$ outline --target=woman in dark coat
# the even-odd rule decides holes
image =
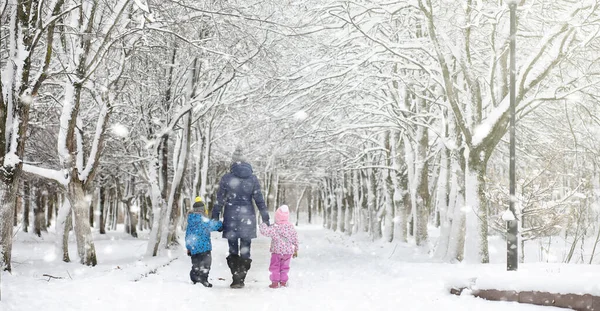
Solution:
[[[251,239],[257,237],[257,229],[255,209],[252,200],[256,204],[261,215],[263,222],[269,224],[269,215],[260,187],[258,179],[253,173],[251,165],[245,161],[240,149],[236,148],[232,160],[230,171],[221,178],[217,195],[217,199],[213,207],[212,218],[218,220],[223,208],[223,237],[228,239],[229,251],[227,262],[232,274],[233,281],[230,287],[235,288],[243,288],[247,272],[250,268],[252,261],[250,257]]]

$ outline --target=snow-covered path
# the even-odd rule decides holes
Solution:
[[[391,253],[377,244],[367,244],[353,241],[315,226],[300,226],[301,250],[298,258],[292,261],[289,288],[269,289],[268,259],[269,240],[263,237],[253,240],[252,252],[253,264],[248,276],[246,288],[234,290],[228,287],[231,281],[225,261],[227,243],[215,233],[213,237],[213,265],[210,278],[214,288],[205,288],[200,285],[192,285],[189,278],[190,261],[182,249],[172,252],[170,256],[142,261],[136,260],[143,254],[147,241],[130,238],[120,232],[101,237],[97,236],[96,246],[99,254],[99,265],[94,268],[83,267],[75,263],[67,264],[53,259],[51,241],[42,243],[29,236],[30,241],[20,241],[15,247],[15,271],[13,275],[3,273],[1,311],[104,310],[216,310],[220,311],[235,310],[438,310],[548,310],[553,308],[502,302],[490,302],[467,296],[460,297],[449,295],[445,284],[446,280],[462,276],[473,267],[425,262],[427,257],[406,246],[398,246]],[[44,273],[65,278],[48,280]],[[158,267],[155,272],[141,277],[154,267]]]

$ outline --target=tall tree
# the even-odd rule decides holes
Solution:
[[[3,40],[0,45],[0,49],[8,51],[9,61],[3,62],[0,90],[0,160],[1,164],[0,173],[0,254],[4,269],[11,271],[11,260],[13,228],[12,223],[16,194],[20,179],[26,139],[31,104],[47,76],[49,67],[54,51],[53,42],[56,22],[75,8],[74,6],[63,10],[64,0],[47,1],[11,0],[5,2],[0,17],[4,20],[7,16],[8,40]],[[37,53],[41,55],[41,66],[35,66]],[[46,47],[42,52],[39,47]]]

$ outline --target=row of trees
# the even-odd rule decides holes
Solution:
[[[441,259],[489,262],[487,236],[503,227],[499,215],[507,208],[507,158],[504,140],[508,122],[508,6],[502,1],[469,0],[465,2],[413,0],[391,2],[322,0],[308,6],[300,2],[262,1],[186,1],[9,0],[1,2],[0,61],[2,72],[0,130],[2,170],[0,226],[3,264],[9,270],[16,197],[25,192],[24,181],[62,193],[55,224],[60,241],[65,241],[72,214],[81,264],[93,265],[97,262],[90,225],[90,210],[105,211],[105,205],[123,205],[129,230],[151,228],[147,254],[154,257],[174,242],[190,197],[202,194],[210,203],[220,176],[228,170],[230,154],[236,145],[243,144],[273,208],[285,200],[285,185],[299,185],[311,211],[323,210],[325,226],[349,233],[366,232],[376,239],[408,241],[411,234],[417,245],[429,245],[427,226],[433,224],[442,228],[435,252]],[[579,239],[597,225],[595,211],[586,207],[597,203],[598,175],[596,96],[598,77],[594,59],[598,46],[598,1],[548,3],[536,1],[519,4],[517,95],[519,118],[519,216],[523,221],[523,240],[556,233],[558,225],[575,229],[563,230]],[[64,242],[57,248],[65,254]]]
[[[470,1],[462,2],[421,0],[383,3],[372,1],[353,2],[337,1],[326,7],[327,24],[337,32],[336,40],[315,51],[323,61],[314,63],[303,72],[320,71],[317,77],[308,74],[297,85],[297,93],[310,118],[303,120],[303,133],[294,132],[296,139],[310,144],[303,156],[328,157],[329,169],[318,185],[327,206],[327,227],[348,232],[366,231],[375,239],[405,241],[410,232],[416,245],[428,245],[427,226],[433,224],[441,228],[440,239],[433,242],[437,258],[489,263],[488,238],[489,234],[505,234],[501,214],[508,208],[508,154],[505,139],[509,121],[508,6],[504,1]],[[598,1],[554,2],[532,1],[518,5],[517,101],[518,123],[518,202],[522,241],[560,233],[572,240],[572,249],[586,237],[599,231],[597,204],[598,175],[597,94],[599,78],[594,54],[598,49]],[[311,82],[327,92],[302,92]],[[333,147],[326,149],[316,148],[324,143]],[[564,261],[571,261],[572,253]]]
[[[1,2],[0,63],[2,67],[0,156],[2,167],[0,231],[2,239],[0,251],[5,269],[10,269],[16,198],[23,195],[24,184],[35,183],[37,187],[54,187],[66,197],[59,206],[56,228],[59,241],[66,241],[71,215],[73,219],[80,263],[94,266],[97,261],[90,225],[90,206],[110,196],[102,192],[113,189],[118,192],[108,204],[124,204],[132,230],[141,206],[150,206],[148,219],[152,222],[148,254],[154,256],[176,239],[176,226],[181,220],[182,198],[209,194],[209,173],[215,179],[229,167],[215,160],[228,158],[234,146],[245,140],[251,145],[249,126],[253,120],[244,120],[245,108],[255,105],[278,74],[269,47],[279,43],[273,34],[290,28],[279,24],[286,17],[268,18],[282,6],[267,2],[253,4],[219,1],[200,3],[196,1],[173,1],[161,2],[120,0],[108,1],[86,0],[8,0]],[[66,253],[65,243],[59,243],[62,252]]]

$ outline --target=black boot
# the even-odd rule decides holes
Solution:
[[[248,270],[250,270],[251,266],[252,259],[249,259],[241,258],[240,270],[239,271],[240,279],[241,283],[241,287],[244,287],[245,285],[245,279],[247,275]]]
[[[197,269],[192,268],[192,270],[190,272],[190,278],[193,284],[195,284],[200,281],[199,272]]]
[[[207,287],[213,287],[213,286],[209,281],[208,283],[208,279],[207,276],[202,276],[200,277],[198,282],[204,286]]]
[[[200,269],[199,274],[198,282],[202,284],[202,285],[206,287],[210,287],[214,286],[212,284],[208,282],[208,279],[209,269],[204,267]]]
[[[192,255],[192,269],[190,272],[190,278],[193,284],[200,283],[206,287],[213,287],[208,281],[208,277],[212,261],[211,255],[210,251],[202,253]]]
[[[240,255],[230,254],[226,259],[231,272],[233,281],[230,286],[232,288],[241,288],[245,285],[243,285],[243,281],[240,276],[240,274],[241,258],[238,256]]]

